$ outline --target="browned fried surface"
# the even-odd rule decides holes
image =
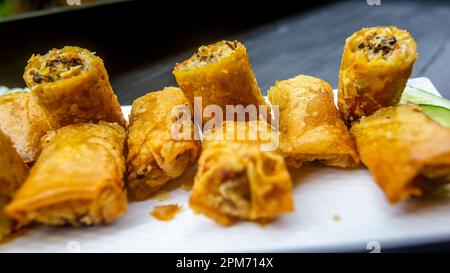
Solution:
[[[356,141],[362,162],[368,167],[377,182],[392,203],[407,199],[412,196],[421,196],[425,190],[432,188],[436,185],[450,182],[450,129],[444,127],[429,118],[418,108],[407,105],[383,108],[371,116],[362,119],[352,127],[351,132]]]
[[[399,29],[395,27],[374,27],[363,29],[355,33],[346,40],[344,51],[342,58],[339,80],[339,92],[338,97],[339,109],[344,120],[349,125],[364,116],[369,115],[383,107],[397,105],[399,102],[407,81],[412,71],[413,65],[417,57],[416,46],[415,41],[407,31]]]
[[[28,169],[14,148],[13,145],[8,136],[7,136],[0,131],[0,243],[14,232],[16,228],[15,222],[7,217],[4,213],[4,207],[12,198],[17,191],[22,185],[28,174]]]
[[[128,187],[130,195],[133,199],[142,200],[148,198],[168,181],[181,175],[188,166],[195,163],[201,150],[201,142],[193,139],[194,125],[191,119],[185,120],[183,129],[190,127],[188,134],[192,140],[174,139],[173,133],[171,127],[177,120],[177,116],[172,115],[172,111],[177,107],[186,107],[191,110],[190,104],[179,88],[169,87],[157,92],[152,92],[136,100],[133,104],[130,119],[131,124],[128,133],[127,143],[129,152],[127,161],[128,167]]]
[[[4,206],[5,205],[0,202],[0,244],[8,240],[15,230],[15,223],[4,214]]]
[[[307,162],[318,161],[326,165],[341,167],[356,167],[359,163],[359,159],[354,145],[347,128],[341,119],[333,101],[333,92],[331,86],[327,83],[317,78],[301,75],[288,80],[279,81],[269,90],[268,95],[269,99],[273,106],[278,106],[280,114],[280,145],[279,149],[289,165],[294,167],[298,167]]]
[[[0,130],[10,137],[17,151],[25,163],[35,162],[39,153],[39,144],[41,137],[45,135],[50,130],[54,128],[53,123],[50,118],[32,97],[30,93],[24,92],[18,92],[14,93],[11,93],[0,96]]]
[[[42,107],[50,114],[52,118],[59,127],[77,123],[105,121],[112,122],[116,122],[123,126],[127,126],[122,114],[119,102],[109,82],[109,78],[104,65],[102,59],[87,50],[77,47],[67,46],[61,49],[54,49],[45,55],[33,55],[28,62],[24,75],[24,80]],[[80,59],[81,61],[73,63],[72,59]],[[63,64],[63,59],[67,59],[66,64]],[[62,71],[65,69],[70,69],[67,71]]]
[[[21,186],[28,174],[28,170],[24,163],[14,148],[12,143],[8,136],[7,136],[0,131],[0,203],[6,203],[13,197],[15,193]]]
[[[193,190],[190,200],[190,206],[197,213],[201,213],[224,225],[229,225],[238,220],[251,220],[256,221],[274,218],[282,214],[293,210],[292,189],[292,181],[281,156],[274,152],[262,152],[260,144],[266,140],[268,131],[262,131],[255,120],[251,122],[226,122],[222,128],[230,136],[235,136],[238,127],[246,132],[255,131],[261,134],[257,140],[229,138],[232,140],[224,140],[221,134],[222,130],[211,132],[204,144],[204,148],[199,160],[198,171],[195,178]]]
[[[167,205],[165,205],[155,206],[152,211],[151,214],[155,219],[162,221],[169,221],[173,220],[176,215],[181,209],[180,205],[176,204],[175,205],[171,204]]]
[[[201,97],[203,110],[207,105],[217,105],[221,107],[224,114],[226,110],[226,105],[241,105],[245,106],[252,105],[256,107],[266,104],[258,86],[248,58],[245,46],[237,41],[221,41],[211,45],[200,47],[198,52],[189,59],[180,64],[177,64],[173,72],[177,82],[181,89],[192,104],[194,101],[194,97]],[[204,117],[203,124],[209,119]]]
[[[86,225],[108,223],[120,216],[126,211],[127,204],[123,178],[125,171],[124,153],[125,131],[120,125],[103,122],[97,124],[78,124],[65,127],[56,131],[49,132],[42,140],[42,152],[32,169],[28,178],[11,203],[6,208],[7,215],[23,224],[35,221],[52,225],[70,224],[75,225]]]

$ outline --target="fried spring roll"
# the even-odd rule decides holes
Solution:
[[[363,29],[355,33],[346,40],[339,77],[339,83],[338,104],[341,115],[344,121],[349,125],[364,116],[370,115],[379,109],[384,107],[397,105],[401,99],[402,93],[411,74],[414,63],[417,57],[416,44],[414,40],[408,32],[394,27],[373,27]]]
[[[127,206],[126,192],[124,188],[125,161],[124,154],[125,130],[117,124],[107,123],[102,121],[98,124],[85,123],[67,126],[56,131],[50,131],[42,140],[43,149],[24,184],[12,201],[5,209],[7,215],[23,225],[35,222],[51,225],[71,225],[76,226],[109,223],[125,213]]]
[[[0,204],[4,203],[9,202],[15,193],[21,186],[25,179],[28,174],[28,169],[15,149],[12,142],[9,137],[0,130]]]
[[[148,198],[168,181],[181,175],[188,166],[195,163],[201,150],[201,144],[199,140],[194,140],[194,126],[191,116],[184,120],[185,129],[188,135],[186,139],[176,139],[173,134],[172,127],[179,117],[173,116],[172,111],[180,107],[185,107],[192,115],[192,109],[190,104],[179,88],[172,87],[168,87],[160,91],[150,93],[134,101],[132,107],[130,118],[130,127],[128,133],[127,143],[129,152],[127,161],[128,167],[128,187],[130,198],[137,200],[143,200]]]
[[[280,141],[279,150],[286,160],[287,164],[293,167],[298,167],[307,162],[318,161],[326,165],[340,167],[344,168],[349,167],[356,167],[359,163],[359,159],[353,142],[347,128],[344,123],[340,118],[333,100],[333,92],[331,86],[327,83],[317,78],[303,75],[296,76],[298,77],[283,81],[279,81],[269,90],[268,95],[270,101],[273,106],[277,105],[279,107]]]
[[[116,122],[123,126],[127,126],[122,114],[119,102],[109,82],[109,78],[103,63],[102,59],[85,49],[69,46],[59,49],[53,49],[43,56],[39,55],[33,55],[28,62],[24,75],[24,79],[27,85],[37,99],[39,104],[48,112],[59,127],[77,123],[105,121],[112,122]]]
[[[379,185],[385,193],[390,202],[395,203],[409,198],[413,196],[419,196],[441,184],[450,183],[450,129],[444,127],[429,118],[418,107],[407,105],[403,105],[396,107],[389,107],[381,109],[371,116],[363,118],[352,126],[351,131],[356,141],[362,162],[367,166]]]
[[[14,148],[12,143],[8,136],[7,136],[0,131],[0,241],[1,241],[15,230],[16,226],[14,222],[4,215],[4,207],[12,198],[16,192],[22,185],[28,174],[28,170],[21,158]]]
[[[267,106],[258,86],[248,58],[245,46],[237,41],[221,41],[214,44],[200,47],[197,52],[192,57],[185,61],[176,65],[173,72],[177,82],[181,89],[189,100],[194,106],[194,97],[202,97],[202,109],[209,105],[219,105],[225,114],[226,109],[226,105],[242,105],[245,107],[249,105],[253,105],[257,108],[261,105]],[[203,117],[203,124],[208,120]]]
[[[42,108],[37,103],[28,92],[18,92],[14,93],[10,93],[0,96],[0,130],[10,137],[17,151],[25,163],[30,163],[35,161],[39,153],[39,144],[41,137],[45,135],[48,131],[53,129],[54,125],[50,118]]]
[[[262,221],[271,219],[282,214],[293,210],[292,187],[292,181],[283,159],[278,153],[269,151],[262,151],[261,144],[268,139],[267,134],[270,134],[270,130],[260,130],[267,126],[260,127],[257,121],[241,122],[228,121],[224,123],[222,128],[205,136],[203,151],[200,157],[194,183],[193,190],[190,200],[190,207],[197,213],[201,213],[224,225],[229,225],[238,220]],[[248,135],[256,132],[259,137],[253,140],[247,139]],[[237,138],[239,130],[244,131],[246,135],[243,139]]]

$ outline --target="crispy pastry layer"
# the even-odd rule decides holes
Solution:
[[[257,121],[243,122],[229,122],[224,123],[221,129],[209,133],[204,143],[204,148],[199,160],[198,170],[195,179],[192,194],[190,200],[190,205],[194,212],[203,214],[224,225],[229,225],[238,220],[250,220],[255,221],[272,219],[281,214],[293,210],[292,189],[292,182],[281,155],[274,152],[262,152],[260,144],[268,138],[266,134],[270,133],[266,126],[259,127]],[[249,136],[248,132],[258,132],[260,137],[252,140],[248,137],[241,139],[236,138],[238,130],[242,130]],[[229,138],[223,138],[225,132]]]
[[[131,198],[138,200],[143,200],[148,198],[156,191],[168,181],[181,175],[186,170],[187,166],[195,163],[201,150],[201,142],[193,139],[194,125],[190,117],[184,122],[186,130],[190,127],[188,134],[191,139],[175,139],[171,128],[177,122],[179,117],[172,115],[172,111],[179,107],[187,107],[192,114],[192,109],[189,102],[179,88],[172,87],[168,87],[159,92],[152,92],[138,99],[133,102],[130,118],[130,126],[127,141],[129,153],[127,162],[128,166],[128,187]]]
[[[349,167],[356,167],[359,163],[359,159],[353,142],[347,128],[340,118],[333,100],[333,92],[331,86],[327,83],[317,78],[303,75],[288,80],[279,81],[269,90],[268,95],[271,105],[279,107],[280,131],[280,144],[279,149],[281,153],[285,158],[288,165],[299,168],[303,163],[315,161],[318,161],[326,165],[340,167],[344,168]]]
[[[13,200],[6,208],[6,214],[23,225],[33,222],[37,222],[50,225],[95,225],[111,222],[125,213],[127,207],[126,192],[124,188],[125,161],[124,154],[125,130],[117,124],[102,122],[98,124],[85,123],[67,126],[56,131],[50,131],[42,140],[42,152],[32,169],[28,178]]]
[[[10,236],[10,235],[14,234],[14,233],[17,228],[16,223],[5,215],[4,212],[4,208],[5,204],[0,202],[0,244]]]
[[[25,179],[28,174],[28,169],[25,165],[21,158],[14,148],[10,138],[6,135],[0,130],[0,204],[4,204],[10,200],[21,186]]]
[[[444,127],[429,118],[418,108],[408,105],[383,108],[372,115],[364,118],[352,126],[351,132],[356,141],[362,162],[368,167],[377,182],[392,203],[404,200],[414,196],[420,196],[437,185],[450,182],[450,129]]]
[[[0,129],[0,242],[8,236],[13,233],[16,228],[16,223],[7,217],[4,213],[4,206],[12,199],[14,195],[24,182],[28,173],[28,169],[15,149],[14,150],[13,144],[7,135],[5,135]]]
[[[30,163],[35,161],[39,153],[39,144],[41,137],[45,135],[49,130],[53,129],[54,125],[50,118],[45,112],[37,103],[28,92],[17,92],[15,93],[10,93],[0,96],[0,128],[4,133],[10,137],[17,151],[25,163]]]
[[[192,105],[194,101],[194,97],[201,97],[203,110],[207,105],[220,105],[224,114],[226,111],[226,105],[243,105],[244,107],[250,105],[258,106],[266,104],[258,86],[248,58],[245,46],[237,41],[221,41],[214,44],[200,47],[197,52],[189,59],[175,66],[174,73],[177,82]],[[203,123],[209,120],[204,117]]]
[[[24,80],[40,104],[50,115],[59,127],[76,123],[105,121],[112,122],[116,122],[125,127],[127,123],[123,117],[119,103],[109,82],[109,78],[103,63],[102,59],[85,49],[69,46],[59,49],[53,49],[43,56],[39,55],[33,55],[28,62],[24,75]]]
[[[394,27],[373,27],[363,29],[355,33],[350,37],[346,41],[340,69],[338,103],[341,115],[345,122],[349,125],[364,116],[370,115],[382,107],[398,105],[402,94],[413,68],[413,65],[417,57],[416,44],[414,40],[408,32]]]

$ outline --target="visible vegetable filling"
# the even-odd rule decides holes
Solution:
[[[375,35],[371,38],[365,41],[360,43],[357,47],[362,50],[366,50],[368,53],[369,58],[373,58],[381,55],[382,56],[384,57],[388,55],[392,52],[395,47],[397,43],[397,40],[395,36],[388,36],[384,34],[379,34]]]
[[[69,52],[58,55],[53,56],[42,62],[40,68],[34,68],[30,70],[30,74],[31,74],[34,82],[38,84],[44,82],[53,82],[58,80],[63,79],[69,78],[78,75],[83,69],[84,63],[80,55],[76,53]]]
[[[192,68],[199,67],[215,62],[221,58],[231,55],[233,52],[239,45],[237,41],[223,41],[212,45],[207,46],[203,46],[199,48],[197,53],[195,53],[192,57],[181,64],[179,68],[182,69],[188,69]]]
[[[245,173],[225,172],[221,177],[223,181],[219,187],[219,193],[223,201],[222,204],[222,210],[223,212],[234,216],[243,218],[247,217],[250,210],[251,202],[251,197],[249,185],[249,182]]]

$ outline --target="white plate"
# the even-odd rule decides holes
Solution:
[[[194,252],[255,252],[278,251],[343,251],[352,250],[365,251],[366,247],[370,249],[396,247],[450,240],[450,198],[447,194],[416,199],[393,206],[388,203],[383,193],[375,183],[366,169],[346,170],[317,166],[308,166],[292,173],[295,184],[294,192],[295,212],[281,217],[274,222],[263,227],[257,224],[245,222],[226,228],[203,216],[195,216],[187,205],[189,193],[180,188],[172,189],[169,200],[159,201],[154,199],[143,202],[131,203],[125,216],[109,226],[76,229],[70,228],[60,228],[38,227],[29,231],[23,236],[0,246],[0,252]],[[161,222],[148,215],[153,207],[162,204],[181,204],[182,210],[171,222]],[[439,94],[428,79],[421,78],[410,81],[411,85]],[[194,170],[190,171],[170,184],[174,185],[193,178]],[[125,106],[123,110],[128,117],[129,107]]]

